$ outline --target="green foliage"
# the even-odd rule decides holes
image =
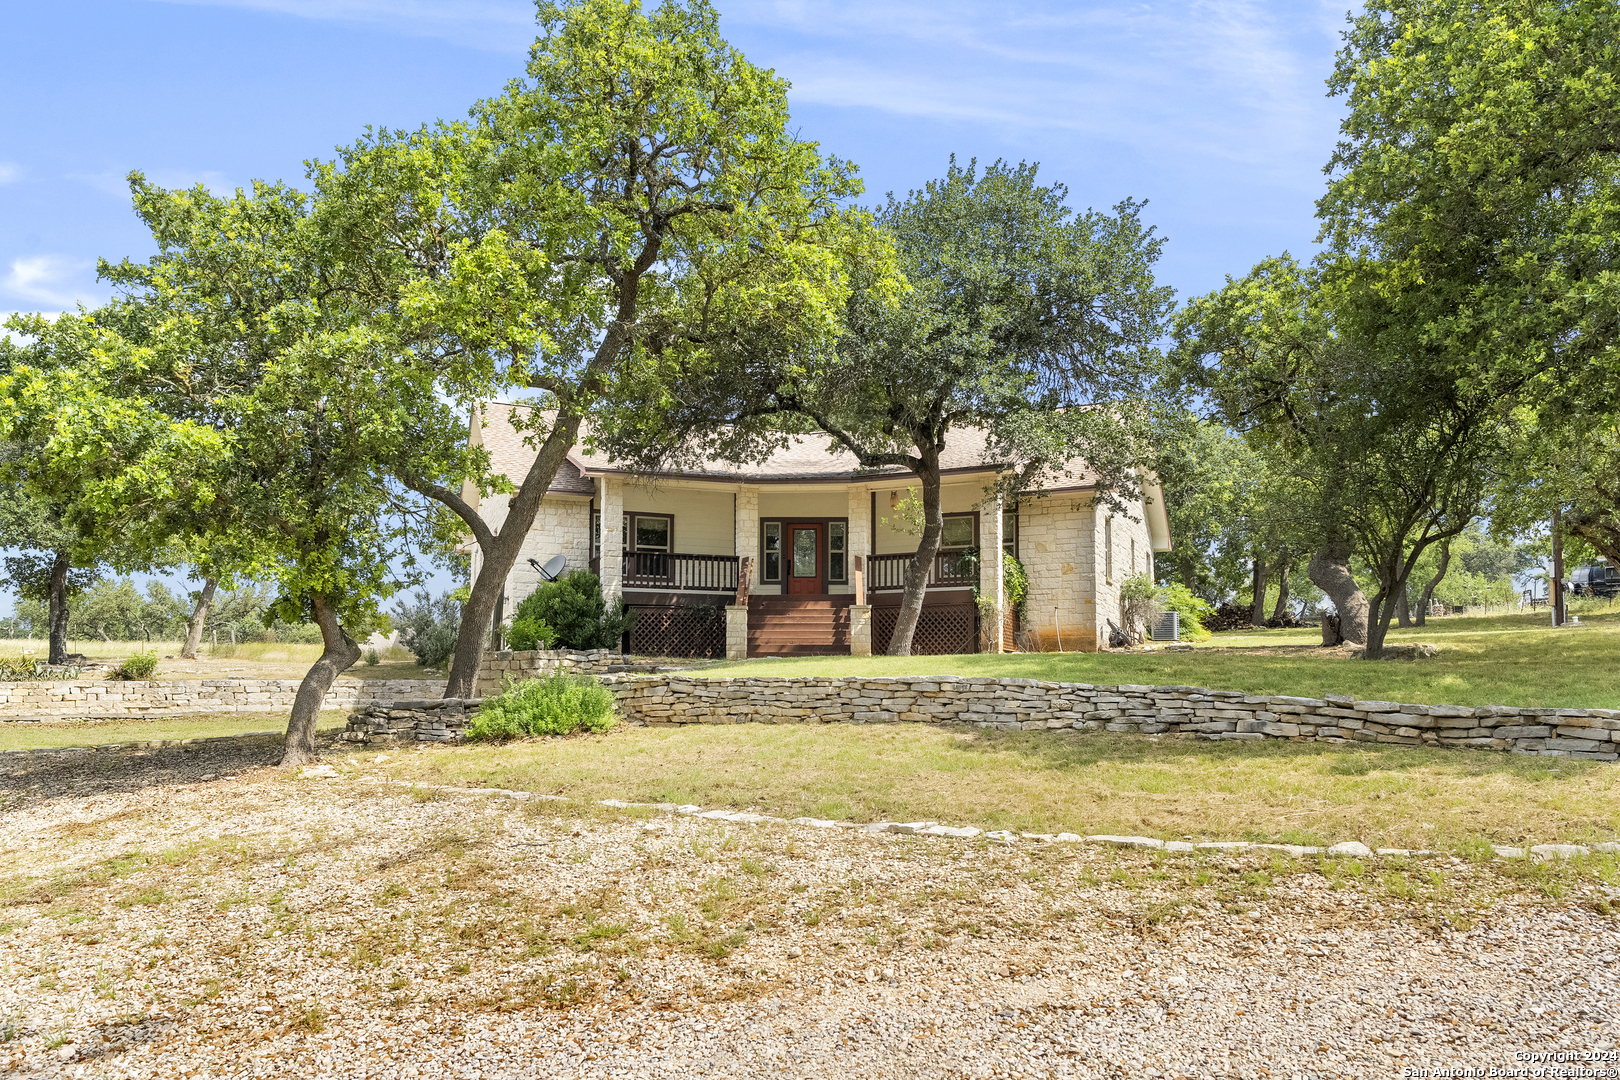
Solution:
[[[520,614],[513,622],[506,635],[507,643],[511,649],[521,651],[550,648],[556,643],[557,633],[541,619],[532,614]]]
[[[1004,551],[1002,560],[1003,578],[1003,585],[1007,600],[1022,616],[1028,593],[1028,578],[1023,564],[1013,554]]]
[[[114,677],[131,680],[145,680],[153,677],[157,669],[157,656],[155,652],[136,652],[124,660],[114,673]]]
[[[1205,628],[1204,621],[1215,613],[1214,607],[1182,584],[1176,583],[1162,587],[1159,592],[1159,603],[1164,610],[1178,612],[1182,637],[1187,640],[1202,641],[1212,637],[1212,632]]]
[[[364,663],[368,666],[378,666],[380,663],[380,657],[377,649],[373,648],[367,650],[364,657]]]
[[[81,669],[75,665],[49,665],[46,659],[26,656],[13,657],[0,657],[0,682],[61,680],[67,682],[81,677]]]
[[[551,643],[570,649],[617,649],[633,618],[620,600],[610,611],[602,596],[599,577],[586,571],[574,571],[555,581],[546,583],[520,603],[515,613],[514,623],[527,619],[547,628],[552,634]]]
[[[418,592],[410,603],[403,600],[396,605],[394,623],[399,632],[399,643],[414,655],[418,666],[441,669],[455,652],[461,621],[461,605],[451,594],[434,599],[425,592]]]
[[[1123,578],[1119,587],[1119,598],[1121,622],[1126,633],[1135,640],[1144,640],[1147,631],[1162,610],[1160,591],[1149,574],[1138,571]]]
[[[608,730],[615,721],[615,699],[613,693],[595,679],[558,672],[548,677],[520,682],[508,676],[501,694],[483,701],[474,720],[467,727],[466,736],[470,741],[496,740],[553,735],[568,735],[582,730],[599,733]]]

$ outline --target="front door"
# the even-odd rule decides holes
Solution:
[[[789,570],[786,590],[788,594],[822,594],[822,526],[818,524],[791,524],[787,527],[788,541]]]

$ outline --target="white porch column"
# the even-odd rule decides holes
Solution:
[[[601,518],[600,575],[603,597],[610,606],[623,596],[623,482],[617,479],[602,476],[597,483]]]
[[[853,487],[849,490],[847,510],[848,524],[847,549],[851,557],[859,556],[864,559],[870,556],[872,529],[870,492],[863,488]]]
[[[760,582],[759,556],[760,538],[759,487],[749,485],[738,485],[735,496],[734,553],[740,558],[749,558],[753,560],[754,568],[750,576],[750,590]]]
[[[1005,646],[1003,637],[1006,608],[1005,584],[1002,569],[1002,554],[1004,539],[1004,500],[999,491],[994,499],[983,504],[980,517],[980,591],[981,647],[985,652],[1001,653]]]

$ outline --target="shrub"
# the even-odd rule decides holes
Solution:
[[[542,620],[531,614],[523,614],[515,619],[506,636],[509,647],[514,650],[523,651],[538,649],[550,649],[556,640],[556,632]]]
[[[1134,641],[1144,640],[1147,630],[1162,610],[1162,591],[1154,584],[1150,575],[1138,571],[1122,579],[1119,593],[1121,617],[1125,632]]]
[[[497,697],[485,699],[465,735],[470,741],[499,740],[542,735],[568,735],[580,730],[599,732],[608,730],[614,724],[615,698],[611,691],[593,678],[558,672],[546,678],[520,682],[507,675],[502,693]]]
[[[0,681],[68,681],[80,679],[83,670],[76,664],[51,666],[45,660],[23,656],[19,657],[0,657]]]
[[[364,659],[366,666],[376,666],[380,664],[380,657],[378,651],[374,648],[366,651]]]
[[[1162,588],[1160,602],[1163,609],[1178,612],[1182,637],[1194,641],[1208,640],[1212,635],[1205,622],[1215,615],[1215,609],[1206,601],[1191,592],[1185,585],[1176,584]]]
[[[400,602],[396,609],[395,625],[399,631],[399,642],[412,653],[418,666],[441,669],[455,652],[461,622],[461,606],[453,597],[448,595],[433,599],[425,592],[417,593],[414,603]]]
[[[114,673],[115,678],[135,680],[145,680],[150,678],[156,673],[157,663],[157,656],[155,652],[136,652],[124,660]]]
[[[634,617],[625,610],[621,600],[610,611],[601,595],[599,577],[586,571],[575,571],[546,584],[521,602],[514,613],[514,630],[519,620],[532,619],[549,629],[554,635],[551,642],[569,649],[616,649]]]

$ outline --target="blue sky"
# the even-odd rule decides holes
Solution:
[[[1145,217],[1170,239],[1159,273],[1183,298],[1208,291],[1270,253],[1311,251],[1316,230],[1312,214],[1342,109],[1324,90],[1347,11],[1346,0],[1023,3],[718,0],[724,33],[753,60],[789,78],[794,121],[804,135],[860,165],[870,201],[942,174],[949,156],[1039,161],[1045,178],[1067,183],[1075,208],[1111,206],[1128,195],[1150,201]],[[150,242],[131,214],[122,177],[133,168],[170,187],[203,182],[222,192],[255,178],[301,180],[305,158],[326,156],[369,126],[412,127],[439,117],[456,117],[521,73],[533,32],[533,7],[525,0],[61,0],[9,6],[0,92],[0,311],[59,311],[106,298],[93,273],[96,258],[146,257]]]

